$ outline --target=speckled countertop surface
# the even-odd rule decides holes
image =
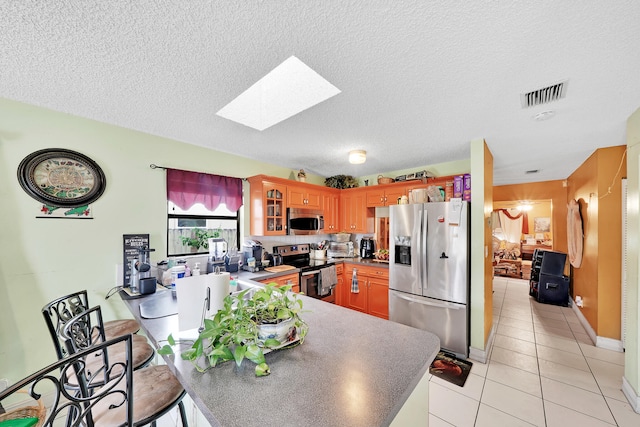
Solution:
[[[234,363],[228,362],[203,374],[196,371],[191,364],[176,356],[164,358],[212,426],[250,426],[254,425],[293,426],[383,426],[391,422],[426,371],[439,349],[439,339],[433,334],[301,295],[306,311],[304,317],[310,327],[305,343],[295,348],[273,352],[265,355],[271,370],[270,376],[259,378],[254,376],[254,364],[246,360],[239,369]],[[171,298],[171,292],[161,292],[141,298],[124,301],[149,337],[156,344],[177,329],[178,320],[176,315],[155,319],[141,319],[138,306],[140,302],[154,298]]]
[[[299,272],[299,269],[294,269],[277,273],[265,271],[261,271],[253,273],[242,270],[236,273],[231,273],[231,277],[237,277],[244,280],[253,280],[257,281],[270,278]],[[330,260],[336,263],[347,263],[363,265],[368,265],[383,268],[389,268],[389,264],[385,262],[381,262],[370,259],[365,259],[357,257],[353,258],[330,258]]]

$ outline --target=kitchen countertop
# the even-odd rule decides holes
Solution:
[[[299,272],[301,269],[294,269],[276,273],[274,272],[263,271],[255,272],[250,272],[243,270],[237,272],[231,273],[231,276],[243,280],[251,280],[258,281],[270,278]],[[365,259],[357,257],[352,258],[328,258],[329,261],[333,261],[337,264],[342,263],[347,263],[363,265],[368,265],[383,268],[389,268],[389,263],[376,261],[372,259]]]
[[[385,268],[389,268],[389,263],[387,262],[382,262],[373,260],[375,259],[353,258],[343,258],[345,259],[341,259],[346,263],[358,264],[363,265],[368,265],[376,267]]]
[[[421,387],[423,379],[439,349],[439,339],[433,334],[301,295],[306,311],[304,318],[310,328],[304,344],[291,349],[275,351],[265,355],[272,373],[266,377],[254,377],[254,363],[245,360],[240,368],[230,361],[203,374],[196,371],[190,362],[182,360],[179,356],[163,356],[202,413],[212,426],[278,425],[283,426],[378,426],[390,424],[414,391]],[[172,298],[170,292],[165,291],[139,298],[123,300],[152,342],[157,346],[172,332],[177,331],[178,323],[177,315],[153,319],[141,319],[139,305],[145,301],[159,301],[163,298]],[[418,402],[420,411],[425,410],[419,421],[426,426],[428,415],[428,402]],[[182,350],[190,346],[182,343]]]

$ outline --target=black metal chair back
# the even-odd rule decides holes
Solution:
[[[139,406],[135,408],[134,425],[141,425],[150,424],[155,427],[155,421],[177,405],[179,410],[183,426],[187,427],[187,417],[182,399],[185,393],[183,388],[175,377],[171,374],[166,365],[142,368],[134,371],[133,379],[136,383],[130,391],[130,396],[139,395],[147,391],[143,387],[153,382],[155,378],[165,378],[162,396],[155,402],[156,406],[150,409],[145,413]],[[65,342],[67,353],[72,354],[79,352],[88,352],[104,343],[105,337],[100,306],[96,306],[81,313],[67,321],[60,335]],[[81,382],[80,388],[84,390],[90,390],[95,387],[103,387],[110,379],[108,372],[102,370],[118,363],[123,357],[127,357],[128,364],[132,365],[135,347],[133,342],[131,351],[125,355],[116,347],[109,348],[109,355],[106,351],[98,353],[99,363],[92,362],[91,356],[87,356],[85,368],[82,372],[83,376],[77,378],[69,377],[68,388],[79,387],[75,384]]]
[[[0,404],[7,409],[16,404],[17,393],[25,390],[35,400],[40,400],[43,396],[52,397],[52,403],[47,409],[45,418],[41,425],[45,427],[50,427],[62,422],[71,427],[83,426],[92,427],[100,422],[94,417],[115,410],[122,425],[133,426],[133,370],[130,362],[132,350],[132,335],[126,335],[93,346],[58,361],[29,376],[0,392]],[[125,360],[110,364],[105,357],[101,372],[101,386],[92,386],[91,382],[95,375],[86,375],[87,358],[94,358],[97,353],[107,355],[109,347],[122,345],[126,348],[127,356]],[[65,385],[69,376],[75,376],[81,380],[79,390],[69,390]]]
[[[67,354],[65,340],[61,338],[62,331],[67,322],[74,317],[84,312],[89,308],[88,303],[88,299],[86,290],[82,290],[56,299],[42,307],[42,312],[54,345],[58,359],[64,358]]]
[[[64,340],[67,353],[72,354],[91,347],[95,345],[106,341],[103,324],[103,320],[100,307],[96,306],[80,313],[68,320],[61,332],[60,337]]]

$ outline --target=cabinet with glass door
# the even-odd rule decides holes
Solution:
[[[250,229],[251,235],[263,236],[272,235],[286,235],[286,202],[287,186],[271,182],[258,177],[248,178],[251,187],[250,192],[251,196],[250,201],[250,219],[251,217]]]

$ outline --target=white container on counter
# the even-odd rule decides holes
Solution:
[[[310,258],[313,259],[325,259],[326,257],[326,250],[324,249],[320,250],[311,250],[310,253]]]
[[[171,268],[171,287],[173,291],[174,292],[175,292],[175,288],[176,280],[185,277],[186,270],[184,265],[178,265],[180,266],[175,266]]]

